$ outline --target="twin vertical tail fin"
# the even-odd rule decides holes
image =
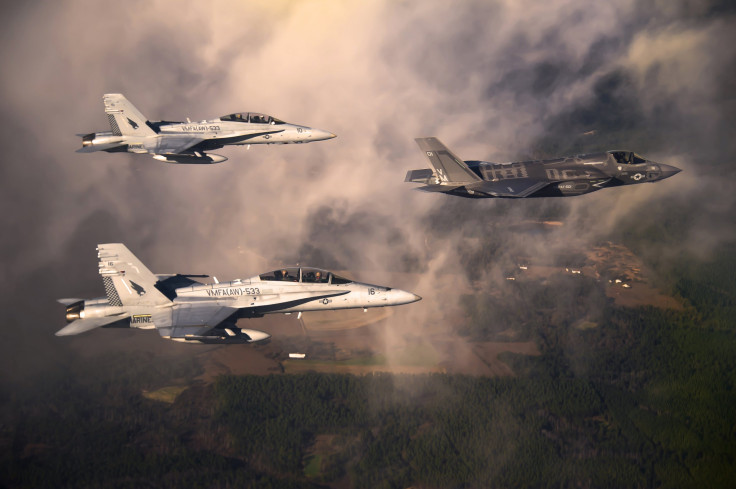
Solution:
[[[158,279],[139,259],[132,254],[124,244],[118,243],[98,244],[99,273],[102,277],[105,290],[110,305],[117,306],[145,305],[150,306],[167,304],[171,302],[166,296],[155,287]]]
[[[155,135],[156,133],[148,124],[147,118],[140,113],[140,111],[121,94],[104,94],[103,100],[110,124],[113,135],[138,136],[142,137]]]

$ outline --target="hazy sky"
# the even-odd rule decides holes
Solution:
[[[706,255],[717,243],[733,238],[736,64],[734,9],[728,1],[618,1],[591,3],[574,0],[528,1],[407,2],[391,1],[224,1],[189,3],[164,0],[120,2],[54,1],[3,7],[0,86],[3,152],[0,171],[2,306],[8,320],[3,331],[4,371],[35,361],[26,351],[52,352],[66,348],[53,333],[63,325],[63,308],[52,301],[57,297],[102,295],[94,249],[97,242],[124,242],[155,272],[213,273],[222,279],[251,276],[289,262],[355,270],[353,277],[378,283],[388,269],[421,272],[420,288],[426,299],[414,306],[417,324],[443,306],[455,283],[435,284],[436,272],[458,265],[458,250],[470,246],[469,233],[554,213],[565,218],[565,228],[546,242],[496,230],[509,253],[540,255],[606,238],[623,222],[652,222],[676,212],[690,215],[677,249],[651,249],[674,256],[683,249]],[[429,166],[412,138],[437,135],[462,158],[498,161],[547,156],[555,152],[625,148],[684,169],[682,173],[659,184],[607,190],[574,199],[516,202],[472,201],[415,192],[402,181],[407,170]],[[151,120],[200,120],[238,111],[254,111],[337,133],[338,139],[305,145],[228,148],[217,151],[230,159],[215,166],[168,165],[138,154],[75,154],[81,140],[74,134],[108,130],[101,98],[107,92],[122,92]],[[448,232],[429,232],[436,225]]]

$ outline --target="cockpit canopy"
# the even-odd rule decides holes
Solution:
[[[235,113],[219,117],[221,121],[228,121],[249,123],[279,125],[277,124],[285,124],[285,122],[265,114],[255,113]]]
[[[288,268],[284,268],[263,274],[259,276],[260,280],[265,281],[281,281],[290,282],[336,284],[345,284],[352,283],[353,281],[339,276],[327,271],[315,268],[297,267],[292,267]]]
[[[647,160],[633,152],[627,151],[609,151],[609,154],[611,154],[616,162],[616,163],[621,164],[641,164],[646,163]]]

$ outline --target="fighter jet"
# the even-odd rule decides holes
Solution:
[[[195,122],[149,121],[121,94],[104,94],[103,99],[111,130],[86,134],[78,134],[82,139],[82,147],[76,152],[87,153],[98,151],[152,154],[154,159],[170,163],[211,164],[226,161],[226,156],[205,153],[228,145],[281,144],[302,143],[330,139],[337,136],[327,131],[288,123],[268,115],[251,112],[234,113],[214,119]]]
[[[416,138],[419,146],[425,153],[434,169],[410,170],[404,181],[425,184],[417,190],[443,193],[469,198],[518,198],[541,197],[566,197],[586,194],[605,188],[639,183],[660,181],[679,172],[678,168],[648,160],[631,151],[618,150],[546,160],[500,163],[481,161],[462,161],[437,138]]]
[[[237,319],[262,317],[266,314],[378,307],[402,305],[421,300],[419,296],[403,290],[357,282],[322,269],[303,267],[287,267],[242,280],[204,284],[193,279],[207,275],[153,274],[121,243],[97,245],[98,267],[107,296],[88,300],[75,298],[59,299],[66,307],[67,326],[56,332],[57,336],[75,335],[100,327],[156,329],[164,338],[187,343],[252,343],[267,341],[271,335],[261,331],[240,328],[236,325]]]

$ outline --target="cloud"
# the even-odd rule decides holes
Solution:
[[[689,220],[679,247],[693,249],[707,235],[710,247],[733,237],[733,225],[722,225],[734,208],[730,163],[733,153],[733,69],[733,15],[716,4],[671,6],[669,2],[621,1],[592,6],[575,1],[525,2],[337,2],[220,2],[190,5],[185,9],[170,1],[92,4],[75,1],[12,8],[2,20],[5,39],[0,54],[5,70],[0,85],[3,151],[0,200],[4,233],[1,239],[4,304],[14,304],[32,286],[46,306],[62,286],[44,284],[44,274],[64,275],[64,296],[100,289],[94,274],[94,244],[104,241],[123,241],[157,272],[213,273],[222,279],[253,275],[288,262],[347,269],[365,281],[391,280],[389,270],[413,271],[413,284],[426,300],[411,306],[411,321],[393,327],[419,333],[436,327],[443,307],[468,283],[446,272],[460,269],[493,238],[501,264],[521,253],[544,258],[609,237],[624,223],[662,220],[672,208],[705,218]],[[437,135],[463,158],[501,161],[625,147],[685,168],[686,172],[659,184],[608,190],[573,199],[517,202],[468,201],[414,192],[402,181],[406,170],[428,166],[412,138]],[[230,161],[211,167],[165,165],[146,156],[73,153],[80,141],[73,134],[106,129],[101,94],[122,91],[150,119],[205,119],[236,111],[258,111],[339,134],[335,140],[304,145],[222,149]],[[565,226],[542,239],[514,229],[516,223],[541,217],[564,217]],[[31,313],[17,318],[19,334],[50,335],[58,325],[32,320]],[[490,287],[503,277],[498,267],[487,274]],[[77,277],[77,267],[90,269]]]

